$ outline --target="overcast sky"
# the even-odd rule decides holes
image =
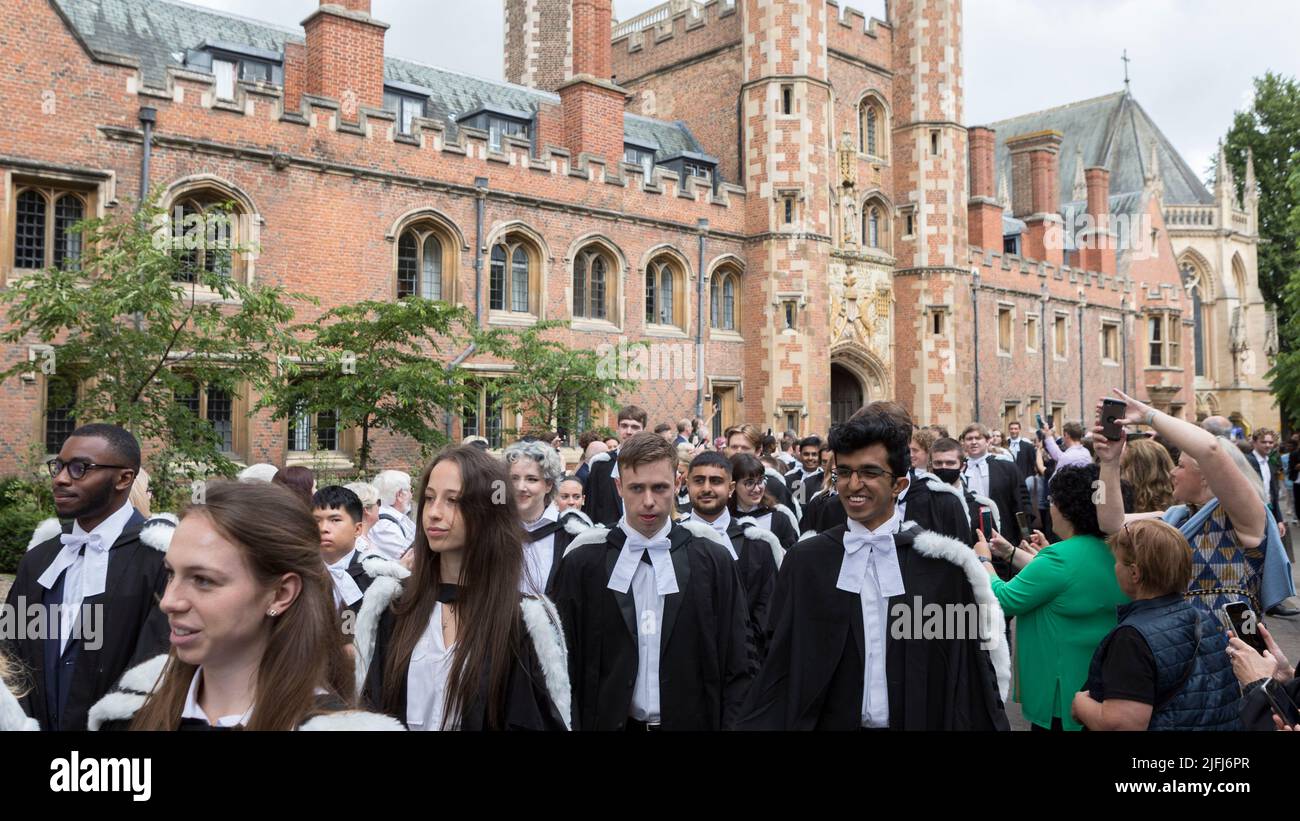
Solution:
[[[1300,77],[1300,52],[1294,39],[1300,30],[1300,3],[1291,0],[965,0],[966,123],[979,124],[1122,90],[1124,73],[1121,55],[1127,48],[1134,95],[1197,172],[1204,176],[1235,111],[1249,104],[1252,78],[1268,70]],[[494,79],[502,78],[503,3],[499,0],[373,0],[373,14],[391,25],[386,40],[387,53]],[[319,4],[318,0],[189,0],[194,3],[288,26],[296,26]],[[614,0],[615,17],[625,19],[660,4],[654,0]],[[870,16],[884,18],[884,0],[842,0],[841,5],[859,8]]]

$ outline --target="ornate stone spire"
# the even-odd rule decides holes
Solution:
[[[1083,158],[1081,148],[1076,148],[1076,159],[1072,195],[1072,201],[1077,202],[1086,201],[1087,197],[1087,190]]]

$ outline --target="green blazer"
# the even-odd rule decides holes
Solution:
[[[1007,617],[1016,616],[1016,700],[1021,703],[1026,720],[1043,727],[1050,727],[1054,718],[1060,718],[1065,730],[1081,730],[1082,726],[1070,718],[1070,707],[1075,693],[1083,688],[1094,651],[1104,637],[1117,625],[1117,606],[1128,601],[1115,579],[1113,555],[1102,538],[1081,535],[1046,547],[1008,583],[994,576],[991,587]]]

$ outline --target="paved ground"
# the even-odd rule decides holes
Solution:
[[[1265,624],[1278,642],[1280,647],[1287,656],[1293,666],[1300,661],[1300,616],[1290,618],[1266,618]],[[1007,705],[1010,722],[1013,730],[1028,730],[1029,726],[1021,714],[1019,705],[1013,702]],[[0,602],[4,599],[13,580],[12,576],[0,574]],[[1297,586],[1300,589],[1300,565],[1293,563],[1293,574],[1296,574]],[[1292,605],[1300,606],[1300,599],[1290,599]]]

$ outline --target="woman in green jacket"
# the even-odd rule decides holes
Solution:
[[[1115,579],[1113,556],[1101,536],[1092,497],[1099,472],[1095,464],[1057,469],[1050,483],[1052,528],[1063,540],[1043,547],[1035,553],[1027,543],[1015,547],[996,534],[991,546],[981,540],[976,546],[1002,609],[1008,617],[1016,617],[1016,697],[1034,730],[1079,730],[1083,727],[1071,717],[1071,700],[1086,680],[1090,662],[1098,643],[1117,625],[1117,606],[1128,601]],[[1023,569],[1007,583],[998,578],[991,563],[991,549]]]

